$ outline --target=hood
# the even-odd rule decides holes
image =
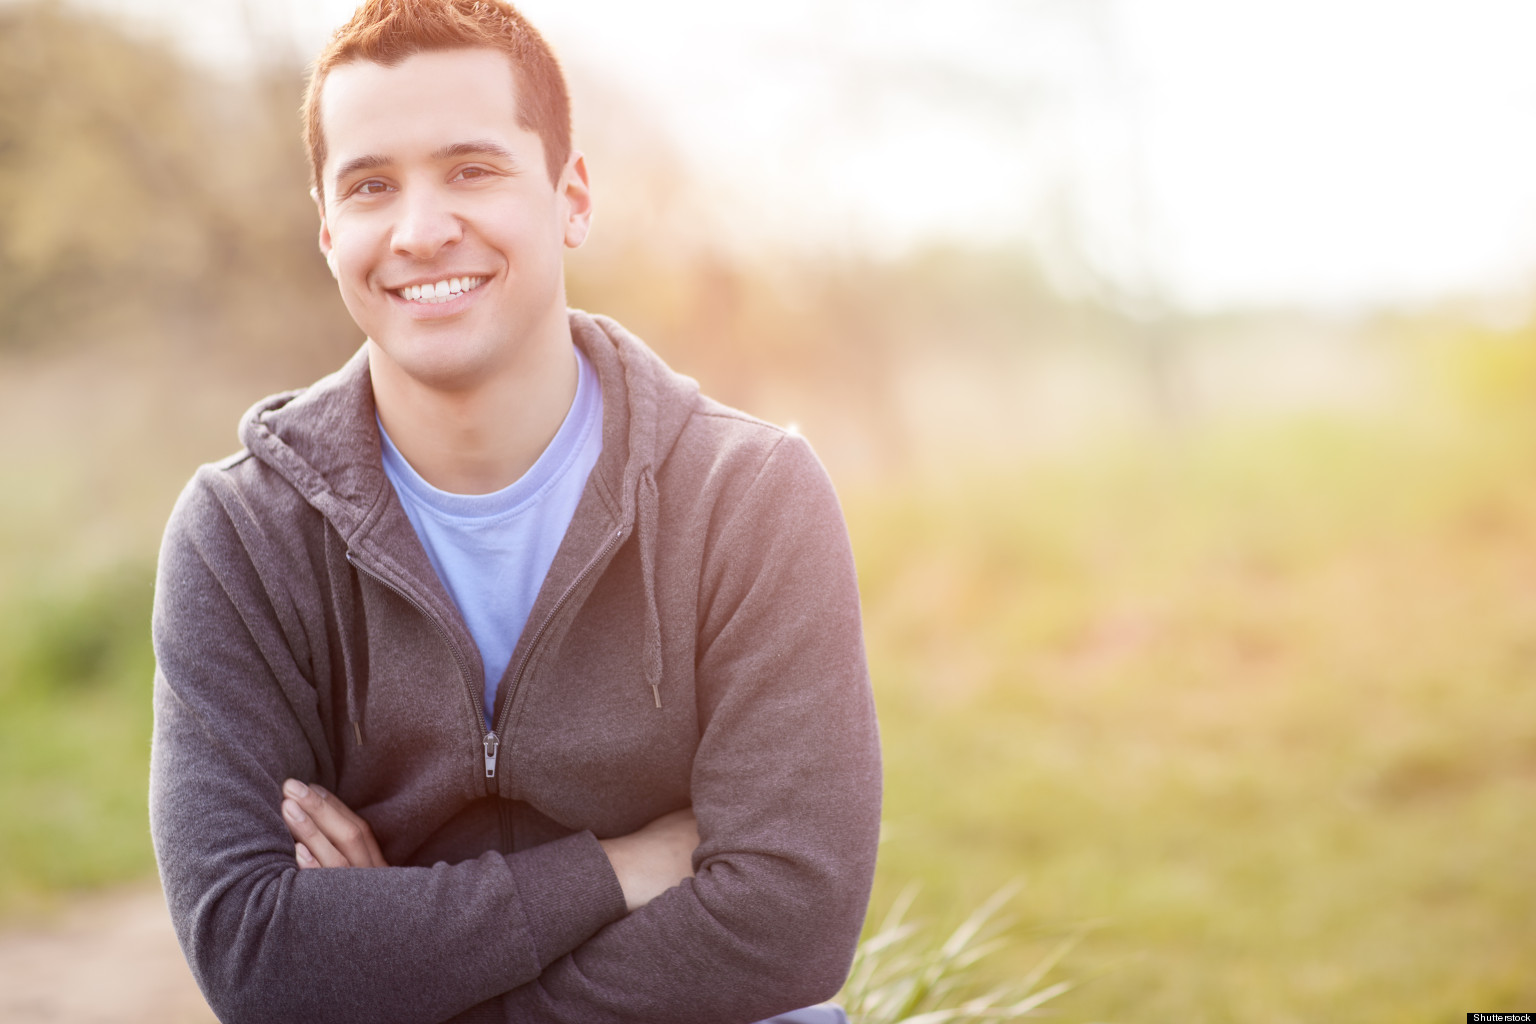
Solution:
[[[698,404],[698,383],[673,371],[641,341],[610,318],[570,310],[571,336],[596,369],[603,393],[603,451],[592,473],[596,490],[621,530],[637,540],[646,596],[647,639],[644,675],[659,708],[662,672],[660,628],[655,599],[655,545],[659,510],[655,476]],[[255,458],[278,473],[335,528],[352,559],[354,546],[368,548],[368,535],[395,496],[383,471],[366,347],[362,347],[343,367],[307,388],[273,395],[255,404],[240,421],[240,440]],[[424,605],[442,614],[452,606],[423,556],[430,582],[414,586]],[[362,697],[348,690],[349,716],[361,743]]]
[[[239,440],[255,457],[282,475],[349,540],[368,518],[388,486],[382,467],[366,346],[353,355],[344,366],[309,387],[272,395],[255,404],[241,419]],[[597,371],[604,392],[603,453],[594,471],[611,495],[632,499],[646,470],[662,464],[695,407],[699,388],[694,380],[674,372],[641,341],[611,318],[570,310],[571,335]]]

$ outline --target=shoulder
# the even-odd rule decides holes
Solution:
[[[768,422],[700,394],[664,465],[676,480],[688,479],[703,493],[714,493],[731,503],[749,498],[753,492],[768,490],[764,497],[775,501],[810,492],[823,496],[831,495],[831,482],[810,444],[796,431]]]
[[[245,539],[260,535],[289,543],[316,530],[328,516],[350,526],[362,521],[377,502],[383,486],[365,359],[359,353],[343,367],[306,388],[282,392],[261,399],[242,415],[239,423],[240,451],[198,468],[182,492],[171,517],[167,537],[183,531],[195,536],[210,530],[233,530]]]
[[[252,455],[248,449],[243,449],[220,460],[200,466],[180,493],[168,522],[167,539],[178,537],[195,540],[231,533],[244,535],[251,531],[278,534],[291,530],[314,512],[298,491],[281,475]]]
[[[782,445],[803,445],[803,439],[788,429],[768,422],[700,394],[696,397],[688,419],[678,439],[678,447],[686,446],[691,455],[709,454],[713,460],[762,464]]]
[[[323,519],[292,483],[245,448],[225,458],[199,467],[182,490],[169,517],[159,552],[159,577],[171,595],[182,595],[190,611],[204,600],[194,595],[212,584],[240,605],[260,594],[265,602],[285,601],[302,580],[311,579],[324,548]],[[186,589],[194,581],[201,581],[194,589]]]
[[[846,525],[832,482],[807,440],[795,432],[700,396],[657,480],[663,524],[678,536],[695,538],[701,565],[701,594],[735,593],[765,578],[814,580],[829,569],[852,576]],[[796,585],[797,600],[810,600],[801,586]]]

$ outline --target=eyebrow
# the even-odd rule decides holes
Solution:
[[[497,157],[515,165],[517,160],[513,153],[504,146],[496,142],[487,140],[475,140],[451,144],[433,152],[430,157],[435,160],[442,160],[459,157],[482,155]]]
[[[334,176],[333,182],[338,183],[361,171],[370,170],[387,165],[389,161],[387,157],[376,155],[358,156],[339,167]]]
[[[500,143],[488,140],[473,140],[454,143],[441,147],[429,155],[432,160],[437,161],[468,156],[493,156],[514,164],[518,162],[513,153]],[[358,173],[387,166],[391,163],[390,158],[382,155],[363,155],[348,161],[337,170],[333,180],[338,183]]]

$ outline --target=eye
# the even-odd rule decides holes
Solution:
[[[487,168],[476,166],[470,166],[461,169],[455,176],[454,180],[471,180],[483,178],[489,176],[491,172]]]
[[[380,194],[388,190],[388,185],[384,182],[377,179],[369,179],[356,186],[353,190],[354,194],[369,195],[375,195]]]

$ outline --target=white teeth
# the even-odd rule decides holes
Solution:
[[[440,303],[474,289],[484,282],[485,277],[454,277],[427,284],[407,286],[396,290],[398,295],[408,301],[430,304]]]

